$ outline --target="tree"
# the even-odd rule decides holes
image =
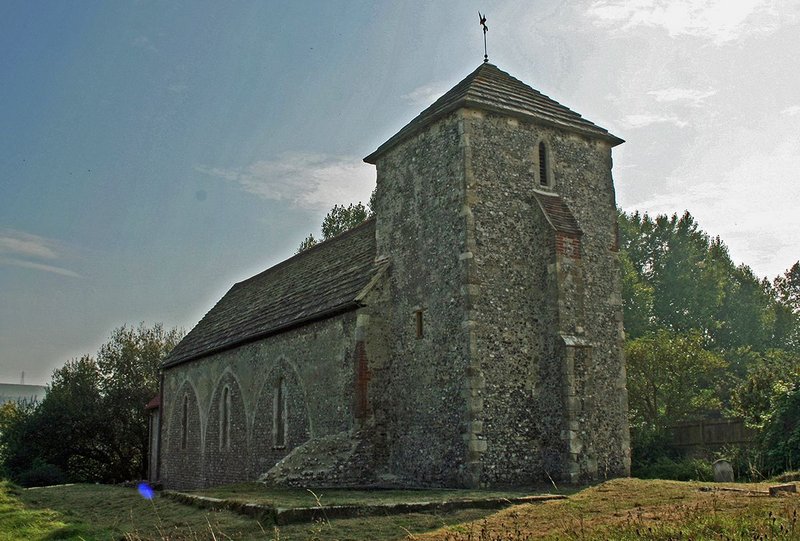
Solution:
[[[101,385],[104,405],[107,418],[115,421],[109,423],[105,436],[109,443],[111,477],[120,480],[146,477],[146,456],[148,444],[148,420],[143,406],[158,393],[160,363],[181,339],[184,333],[179,329],[165,330],[160,323],[148,328],[142,323],[136,328],[124,326],[114,330],[109,341],[102,345],[97,356],[97,363],[102,379]]]
[[[632,428],[649,427],[660,430],[671,424],[719,410],[721,405],[717,391],[723,371],[727,366],[725,360],[717,354],[704,348],[702,336],[697,331],[681,334],[673,333],[662,329],[626,343],[626,351],[630,416]]]
[[[166,331],[160,323],[150,327],[141,324],[136,328],[124,326],[114,330],[109,341],[101,347],[96,359],[88,355],[69,361],[62,367],[54,371],[49,390],[42,402],[30,412],[0,412],[0,445],[3,449],[0,460],[11,477],[18,480],[30,479],[32,470],[45,471],[50,467],[64,473],[70,481],[89,481],[116,482],[143,478],[146,472],[146,461],[148,421],[144,409],[147,402],[158,393],[160,362],[181,338],[183,332],[176,329]]]
[[[6,402],[0,406],[0,476],[7,477],[19,470],[30,467],[25,442],[30,431],[28,427],[30,418],[34,409],[33,404],[12,402]]]
[[[800,261],[798,261],[781,276],[775,278],[774,283],[774,287],[779,301],[791,309],[795,315],[800,316]]]
[[[762,429],[770,418],[774,404],[776,389],[782,389],[800,377],[800,354],[774,349],[761,353],[748,348],[741,348],[730,355],[738,366],[744,368],[744,373],[738,380],[736,386],[732,389],[731,404],[731,412],[736,416],[744,419],[747,424],[753,428]]]
[[[618,218],[620,226],[620,256],[623,273],[623,301],[626,335],[632,339],[661,328],[680,333],[696,331],[702,335],[708,348],[722,350],[751,347],[761,351],[773,348],[794,348],[800,340],[799,324],[788,312],[792,299],[800,297],[800,264],[775,281],[774,288],[768,281],[758,279],[747,265],[735,265],[720,237],[712,238],[700,229],[690,213],[657,216],[653,219],[646,214],[620,212]]]
[[[107,416],[102,399],[102,378],[96,362],[90,355],[69,361],[62,367],[54,371],[49,390],[33,417],[33,428],[36,432],[37,456],[45,462],[57,466],[74,481],[98,481],[106,478],[109,455],[109,446],[105,434],[112,419]]]
[[[762,451],[765,456],[765,461],[768,472],[773,474],[797,468],[800,461],[800,386],[795,382],[776,385],[770,414],[766,421],[760,440]]]
[[[367,206],[363,205],[360,201],[355,204],[352,203],[345,207],[344,205],[335,205],[326,215],[321,225],[322,236],[321,240],[316,239],[312,232],[303,240],[298,248],[297,254],[321,242],[329,239],[359,225],[373,215],[371,208],[375,195],[374,190]]]

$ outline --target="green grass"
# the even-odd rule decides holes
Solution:
[[[143,500],[134,489],[103,485],[70,485],[48,488],[22,489],[6,483],[0,486],[2,507],[0,513],[0,541],[11,540],[79,539],[94,540],[118,539],[141,540],[147,539],[192,540],[218,539],[304,541],[315,539],[322,541],[370,540],[383,541],[405,539],[408,533],[417,534],[482,518],[492,512],[488,510],[465,510],[442,515],[418,513],[403,515],[340,519],[324,522],[283,526],[277,531],[269,524],[260,524],[256,520],[225,511],[208,511],[159,497],[152,501]]]
[[[0,482],[0,541],[23,539],[116,539],[222,540],[345,541],[366,540],[384,541],[406,539],[449,541],[597,540],[666,540],[679,539],[742,541],[755,539],[800,540],[800,494],[774,498],[740,491],[701,491],[700,487],[711,486],[765,491],[768,483],[719,485],[668,481],[618,479],[577,492],[567,500],[515,506],[501,511],[467,510],[444,514],[415,514],[346,519],[283,526],[279,529],[229,512],[210,512],[158,497],[153,503],[140,498],[134,489],[97,485],[78,485],[25,490]],[[421,494],[428,501],[446,497],[463,498],[496,493],[462,491],[321,491],[321,503],[392,503],[418,500]],[[237,485],[204,492],[214,496],[229,495],[242,499],[257,486]],[[273,501],[287,502],[296,497],[296,505],[309,506],[309,499],[299,491],[271,491]]]
[[[99,539],[208,539],[212,531],[222,539],[269,539],[256,521],[230,512],[212,512],[183,505],[158,497],[152,501],[144,500],[135,489],[103,485],[72,485],[33,489],[20,489],[7,484],[2,486],[2,497],[15,510],[7,515],[9,523],[0,522],[0,539]],[[40,525],[24,530],[29,515],[41,518]]]
[[[318,505],[317,498],[322,506],[347,505],[366,505],[385,504],[431,502],[492,498],[512,498],[543,493],[539,491],[519,490],[459,490],[437,489],[411,490],[363,490],[341,489],[300,489],[267,487],[259,483],[243,483],[193,491],[189,493],[243,502],[249,502],[285,508],[294,507],[314,507]]]
[[[34,509],[28,508],[18,499],[17,495],[20,490],[6,482],[0,482],[0,540],[41,539],[57,539],[59,534],[70,528],[67,523],[63,521],[60,514],[51,510]]]

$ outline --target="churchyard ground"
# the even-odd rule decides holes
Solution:
[[[134,489],[102,485],[76,485],[23,490],[7,483],[0,484],[0,540],[33,539],[181,539],[338,540],[381,540],[408,539],[450,541],[519,541],[531,539],[570,540],[643,539],[800,540],[800,526],[797,522],[800,496],[795,494],[772,497],[765,494],[769,484],[723,484],[625,479],[617,479],[573,493],[565,500],[513,506],[503,510],[464,510],[441,514],[415,514],[327,520],[276,527],[227,511],[210,511],[182,504],[161,496],[145,501]],[[351,503],[393,503],[416,500],[420,495],[391,490],[383,498],[380,491],[357,492],[331,491],[329,503],[324,489],[306,499],[302,491],[262,491],[260,501],[306,506],[317,499],[324,505]],[[254,498],[253,485],[239,485],[202,492],[222,498]],[[442,492],[430,492],[428,500],[442,497]]]

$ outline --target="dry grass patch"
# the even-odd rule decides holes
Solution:
[[[776,498],[739,491],[699,490],[710,484],[630,479],[618,479],[589,488],[573,496],[567,501],[555,501],[537,505],[516,506],[497,513],[484,520],[452,528],[445,528],[418,538],[427,540],[458,541],[520,541],[533,539],[590,540],[608,540],[648,539],[657,540],[690,539],[748,540],[759,539],[800,539],[800,525],[796,524],[800,499],[796,495]],[[764,490],[766,485],[713,485],[718,488],[728,487],[748,490]]]

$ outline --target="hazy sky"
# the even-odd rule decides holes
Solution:
[[[693,213],[705,231],[722,237],[736,262],[749,264],[759,276],[775,277],[800,258],[800,188],[797,181],[800,159],[800,0],[409,1],[171,2],[127,1],[38,2],[0,1],[0,381],[17,383],[24,369],[27,383],[46,383],[53,369],[72,357],[96,351],[115,326],[144,322],[191,328],[231,285],[288,257],[333,204],[367,199],[374,184],[374,169],[360,160],[481,63],[484,49],[476,10],[488,13],[490,60],[497,66],[628,141],[613,150],[618,203],[626,210]]]

